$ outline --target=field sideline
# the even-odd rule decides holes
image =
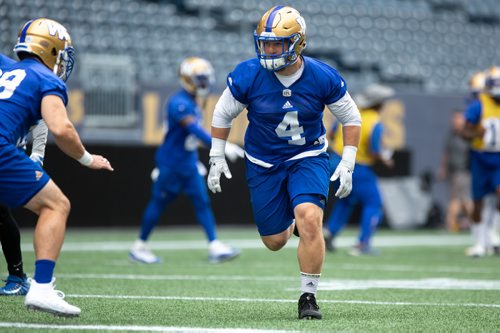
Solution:
[[[65,319],[26,310],[23,305],[23,297],[0,298],[0,332],[84,332],[330,332],[343,331],[352,332],[449,331],[500,332],[500,257],[473,259],[464,257],[464,248],[471,242],[468,234],[451,235],[441,231],[380,231],[374,243],[381,252],[377,257],[349,257],[346,248],[354,243],[356,230],[347,230],[337,243],[339,248],[335,254],[327,253],[317,300],[325,319],[318,321],[300,321],[296,319],[299,282],[295,251],[298,239],[294,237],[282,251],[270,252],[264,248],[253,228],[219,228],[219,239],[242,249],[241,257],[231,262],[213,265],[208,263],[206,245],[201,229],[191,227],[184,230],[177,228],[159,228],[152,238],[151,246],[163,260],[162,264],[142,265],[130,262],[127,256],[128,249],[136,235],[136,229],[69,229],[61,257],[56,268],[57,288],[65,292],[67,301],[82,308],[81,318]],[[32,232],[22,231],[25,268],[32,275],[34,255],[31,244]],[[0,259],[0,274],[6,276],[5,261]]]

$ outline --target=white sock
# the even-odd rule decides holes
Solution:
[[[308,293],[316,294],[321,274],[311,274],[302,272],[300,273],[301,277],[301,294]]]
[[[500,245],[500,212],[496,209],[493,220],[493,225],[491,226],[490,233],[490,237],[491,245],[496,247]]]
[[[481,222],[475,225],[476,229],[476,235],[475,244],[477,244],[481,246],[482,247],[487,248],[489,244],[489,238],[488,229],[486,223],[483,218]]]
[[[140,239],[138,239],[134,242],[133,247],[135,249],[145,248],[146,244],[147,243]]]
[[[496,211],[496,195],[487,195],[483,200],[483,207],[481,213],[481,221],[479,225],[479,238],[481,245],[485,247],[485,248],[489,248],[491,244],[490,234],[490,230],[492,229],[494,223],[494,219]]]
[[[475,245],[479,243],[479,224],[473,223],[470,228],[472,240],[473,240],[473,244]]]

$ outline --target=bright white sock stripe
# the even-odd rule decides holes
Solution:
[[[0,322],[0,327],[9,328],[47,329],[68,330],[82,330],[105,331],[129,331],[152,332],[183,332],[187,333],[204,332],[210,333],[223,332],[248,333],[275,333],[296,332],[294,331],[275,330],[232,328],[207,328],[185,327],[154,326],[129,326],[107,325],[65,325],[43,324],[15,323],[17,322]]]
[[[464,246],[471,245],[470,235],[419,235],[407,236],[401,235],[387,236],[376,236],[374,239],[374,247],[400,247],[423,246],[439,247],[444,246]],[[62,251],[66,252],[85,251],[128,251],[132,245],[133,240],[128,241],[107,241],[85,242],[73,242],[69,241],[64,243]],[[152,250],[188,250],[201,249],[205,250],[209,247],[205,240],[167,240],[163,241],[154,241],[148,242],[148,247]],[[223,240],[229,244],[237,244],[237,247],[243,249],[265,249],[265,247],[259,239],[229,239]],[[336,246],[341,248],[352,246],[355,241],[353,237],[339,237],[336,240]],[[295,249],[298,243],[298,239],[290,239],[286,247],[290,249]],[[33,247],[31,243],[22,243],[22,251],[33,251]]]
[[[229,302],[253,302],[258,303],[262,302],[281,303],[296,303],[297,299],[279,299],[245,298],[213,297],[164,296],[126,295],[94,295],[72,294],[67,297],[84,298],[111,299],[129,299],[166,300],[189,301],[201,301],[212,302],[216,301]],[[420,302],[399,302],[377,301],[351,300],[336,300],[320,299],[318,303],[334,303],[355,304],[378,305],[412,306],[434,306],[457,307],[477,307],[500,308],[500,304],[465,303],[442,303]]]

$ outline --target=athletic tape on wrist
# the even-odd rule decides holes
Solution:
[[[343,147],[342,160],[345,162],[351,167],[351,171],[353,171],[355,163],[357,150],[357,147],[353,146],[345,146]]]
[[[217,138],[212,138],[212,143],[210,152],[209,156],[212,157],[223,157],[225,156],[225,152],[226,140],[221,139]]]
[[[85,166],[89,166],[91,165],[93,161],[93,157],[92,156],[89,152],[85,151],[83,155],[79,160],[78,158],[78,162]]]

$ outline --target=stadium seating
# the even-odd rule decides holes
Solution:
[[[466,78],[474,71],[488,67],[500,58],[500,7],[497,0],[353,0],[348,2],[341,0],[311,0],[307,1],[289,0],[289,4],[301,11],[308,25],[308,46],[306,54],[319,58],[337,67],[353,88],[375,81],[382,81],[400,88],[418,89],[424,92],[461,92],[466,90]],[[70,28],[78,54],[128,54],[135,63],[139,81],[167,83],[175,81],[177,64],[187,55],[203,56],[210,60],[216,68],[219,87],[223,87],[227,73],[240,61],[255,56],[252,35],[253,30],[263,12],[274,5],[274,1],[214,0],[178,0],[174,1],[108,0],[0,0],[0,51],[10,56],[17,31],[23,22],[30,18],[44,16],[54,18]]]

